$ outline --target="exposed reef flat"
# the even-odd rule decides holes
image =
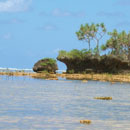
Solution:
[[[0,72],[0,75],[15,76],[29,76],[33,78],[37,78],[54,80],[58,80],[58,77],[60,77],[73,80],[97,80],[103,82],[107,81],[112,83],[117,82],[129,82],[130,84],[130,74],[51,74],[37,73],[19,72]]]
[[[49,74],[41,73],[27,72],[0,72],[0,75],[15,76],[28,76],[34,78],[38,78],[52,80],[58,80],[57,75],[55,74]]]
[[[114,83],[115,82],[130,82],[130,74],[114,74],[116,75],[112,74],[61,74],[60,77],[64,77],[68,79],[77,80],[97,80],[103,82],[107,81],[110,82]]]

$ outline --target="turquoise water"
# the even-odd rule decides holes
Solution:
[[[57,81],[50,81],[46,80],[34,79],[26,77],[11,77],[1,76],[0,79],[0,130],[130,130],[130,84],[126,83],[120,84],[121,83],[112,84],[108,82],[89,81],[86,83],[81,82],[83,81],[69,80],[61,79]],[[110,101],[96,100],[93,98],[100,96],[110,96],[114,99]],[[93,124],[87,125],[80,124],[80,120],[85,120],[83,119],[88,119],[92,121]]]

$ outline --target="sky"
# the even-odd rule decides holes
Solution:
[[[87,43],[78,40],[75,32],[79,30],[81,24],[92,23],[104,23],[106,27],[108,32],[110,32],[116,28],[119,32],[123,30],[130,31],[130,0],[108,0],[110,1],[104,0],[0,0],[0,60],[0,67],[11,68],[32,68],[34,64],[39,60],[46,57],[56,58],[59,50],[64,50],[69,51],[72,49],[82,49],[88,47]],[[59,69],[66,69],[65,65],[59,62],[58,63]],[[108,36],[104,36],[104,37],[100,42],[101,45],[107,40]]]

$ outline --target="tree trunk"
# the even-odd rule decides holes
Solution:
[[[88,41],[89,49],[90,52],[90,41]]]
[[[130,46],[128,49],[128,60],[130,63]]]
[[[95,55],[99,56],[99,40],[97,38],[97,54]]]

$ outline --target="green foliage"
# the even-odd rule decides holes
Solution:
[[[87,24],[85,25],[81,25],[80,29],[77,33],[76,31],[76,34],[79,40],[83,40],[88,43],[89,47],[89,51],[90,49],[90,42],[92,39],[91,33],[91,29],[89,25]]]
[[[59,53],[59,57],[66,57],[67,56],[67,52],[64,50],[60,50]]]
[[[103,50],[103,51],[107,49],[106,45],[102,44],[104,45],[101,45],[101,50]]]
[[[48,64],[46,63],[41,63],[42,66],[46,66]]]
[[[113,32],[109,32],[108,34],[110,37],[109,41],[108,39],[106,43],[106,44],[101,46],[101,49],[104,50],[108,50],[108,49],[110,50],[110,54],[115,55],[118,57],[122,58],[120,59],[128,60],[130,55],[130,33],[127,34],[125,31],[120,32],[120,33],[116,31],[118,30],[114,29]]]
[[[49,74],[47,70],[43,70],[45,71],[42,71],[42,73],[47,74]]]
[[[102,38],[106,32],[106,29],[104,23],[98,24],[93,24],[93,22],[90,26],[89,24],[81,25],[81,26],[78,32],[76,32],[76,34],[79,40],[83,40],[87,42],[89,46],[89,52],[91,50],[90,43],[93,39],[96,43],[96,47],[97,49],[96,52],[98,56],[99,54],[99,42]]]
[[[68,73],[70,74],[74,74],[74,70],[72,69],[73,70],[69,70]]]
[[[93,52],[96,56],[98,49],[96,46],[93,51]]]
[[[67,52],[63,50],[59,51],[59,52],[58,58],[62,59],[61,58],[76,59],[81,59],[81,60],[85,58],[87,56],[92,54],[91,50],[88,51],[87,49],[77,50],[78,49],[74,49],[69,52]]]
[[[52,65],[56,64],[56,60],[51,58],[44,58],[43,60],[46,62],[42,62],[41,65],[43,66]]]
[[[108,32],[108,35],[111,37],[105,42],[107,43],[101,46],[100,48],[99,44],[100,40],[102,39],[106,32],[106,28],[104,24],[104,23],[97,24],[92,23],[92,24],[88,25],[90,24],[81,25],[79,31],[76,32],[76,34],[79,40],[87,42],[89,46],[89,47],[88,51],[87,49],[80,50],[74,49],[68,52],[67,52],[63,50],[59,51],[59,55],[58,58],[62,58],[79,59],[83,59],[89,55],[93,55],[97,57],[98,56],[100,55],[100,49],[104,51],[107,50],[109,51],[107,51],[109,55],[113,55],[117,56],[117,57],[125,60],[129,60],[130,62],[130,32],[128,33],[124,32],[126,31],[118,32],[115,28],[112,32]],[[91,49],[91,41],[95,40],[96,45],[94,49]]]

